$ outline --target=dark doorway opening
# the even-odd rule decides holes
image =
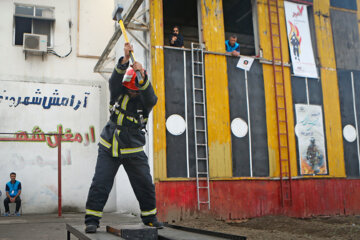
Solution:
[[[250,0],[241,0],[243,1],[235,0],[223,0],[224,27],[225,29],[225,38],[228,39],[233,35],[237,36],[237,41],[240,45],[240,55],[248,55],[250,56],[255,55],[254,31],[253,18],[253,8]]]
[[[170,45],[169,40],[174,26],[178,26],[181,34],[184,39],[184,47],[189,48],[191,47],[191,42],[199,42],[198,19],[197,0],[163,0],[163,10],[164,32],[164,45]]]

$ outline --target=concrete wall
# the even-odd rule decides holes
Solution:
[[[14,9],[14,1],[6,0],[0,2],[0,27],[1,31],[0,44],[1,59],[0,70],[0,132],[12,133],[21,130],[31,134],[37,125],[43,132],[58,132],[61,124],[63,133],[71,131],[72,135],[62,144],[63,190],[63,202],[64,210],[84,211],[87,194],[94,171],[97,153],[97,144],[100,132],[108,117],[107,109],[108,97],[107,82],[98,74],[93,72],[93,67],[114,30],[114,24],[111,18],[114,1],[97,2],[93,0],[89,1],[21,0],[15,3],[54,7],[54,50],[60,55],[64,55],[70,51],[69,28],[69,19],[72,23],[71,34],[72,53],[67,58],[59,58],[50,54],[45,55],[43,60],[40,56],[29,56],[25,59],[22,46],[13,46]],[[45,213],[57,211],[57,146],[49,147],[56,139],[41,139],[37,141],[30,140],[31,136],[22,135],[22,139],[16,139],[16,134],[0,135],[0,189],[4,192],[5,184],[9,179],[9,172],[16,171],[23,186],[23,213]],[[116,210],[115,195],[112,194],[106,207],[106,211]],[[36,98],[43,102],[39,105],[31,101]],[[94,139],[92,139],[91,129],[94,129]],[[55,101],[54,105],[49,105],[50,100]],[[56,105],[57,96],[60,103]],[[74,103],[70,104],[73,97]],[[89,143],[86,136],[89,136]]]

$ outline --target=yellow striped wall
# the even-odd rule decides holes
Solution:
[[[163,42],[164,44],[163,27],[163,10],[162,1],[154,0],[150,0],[150,25],[151,57],[152,83],[156,94],[159,100],[153,110],[153,129],[154,155],[154,175],[155,181],[167,178],[166,163],[166,138],[165,115],[165,106],[164,61]]]
[[[313,6],[318,53],[321,67],[320,73],[323,93],[323,104],[326,135],[327,149],[327,154],[329,169],[329,176],[338,177],[345,177],[345,168],[343,147],[341,119],[338,84],[334,47],[330,17],[330,0],[319,0],[314,2]]]
[[[227,73],[226,57],[217,55],[207,54],[205,56],[206,97],[207,101],[208,144],[209,150],[209,170],[211,178],[224,177],[232,177],[232,164],[231,141],[230,123],[229,100]],[[225,35],[223,19],[222,1],[214,0],[203,0],[201,3],[201,8],[203,31],[203,37],[207,51],[225,52]]]

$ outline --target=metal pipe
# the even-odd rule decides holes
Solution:
[[[184,60],[184,89],[185,107],[185,112],[186,130],[186,152],[187,170],[187,176],[189,179],[190,175],[189,168],[190,170],[189,164],[190,166],[189,159],[189,154],[188,137],[188,123],[187,106],[187,91],[186,76],[187,72],[186,71],[186,53],[184,50],[183,54]]]
[[[307,104],[308,106],[310,104],[309,99],[309,93],[308,82],[308,78],[307,77],[305,78],[306,90]]]
[[[62,188],[61,181],[61,144],[62,134],[58,134],[57,136],[58,140],[58,216],[61,217],[62,215],[62,191],[61,186]]]
[[[357,149],[359,165],[359,174],[360,172],[360,157],[359,140],[358,127],[358,123],[356,107],[356,95],[355,91],[354,82],[353,72],[351,72],[351,79],[352,89],[353,105],[354,113],[355,123],[356,131]]]
[[[246,96],[247,106],[248,124],[248,128],[249,146],[249,154],[250,172],[250,176],[253,177],[252,160],[252,155],[251,132],[251,123],[250,114],[249,101],[248,84],[247,70],[245,70],[245,78]]]

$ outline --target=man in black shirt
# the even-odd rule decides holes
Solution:
[[[178,26],[174,26],[172,30],[172,34],[171,32],[169,39],[170,46],[178,47],[182,47],[183,49],[184,45],[183,41],[183,37],[179,32],[179,28]]]

